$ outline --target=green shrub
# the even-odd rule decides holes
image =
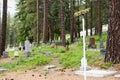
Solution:
[[[113,65],[113,63],[109,62],[107,63],[105,63],[100,66],[101,68],[106,69],[107,69]]]

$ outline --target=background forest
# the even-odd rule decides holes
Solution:
[[[86,36],[91,35],[99,35],[99,37],[102,33],[102,25],[107,24],[108,24],[108,1],[106,0],[60,0],[40,0],[37,2],[34,0],[16,0],[17,2],[17,12],[15,16],[13,17],[12,17],[8,14],[7,19],[8,17],[7,24],[7,36],[6,43],[11,45],[12,46],[20,45],[19,44],[21,41],[23,45],[24,40],[25,42],[26,37],[29,37],[29,39],[31,42],[36,41],[38,44],[40,41],[45,43],[50,42],[54,40],[60,40],[64,46],[66,39],[67,39],[72,43],[73,43],[75,39],[80,37],[81,36],[80,32],[82,29],[82,21],[81,16],[77,17],[74,17],[74,13],[78,11],[83,10],[87,8],[91,8],[89,12],[85,15],[86,31]],[[65,35],[68,35],[69,38],[65,38],[68,37]],[[88,29],[90,29],[89,33],[88,30]],[[70,38],[69,36],[70,34]]]

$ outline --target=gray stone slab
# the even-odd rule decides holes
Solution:
[[[57,67],[54,65],[48,65],[44,67],[44,70],[47,70],[52,69]]]
[[[116,78],[120,78],[120,74],[117,74],[113,76]]]
[[[90,71],[86,71],[86,76],[99,77],[103,77],[112,75],[116,73],[118,71],[114,71],[102,70],[88,70]],[[80,75],[84,75],[84,71],[79,70],[74,72],[76,73],[74,74]]]
[[[1,68],[0,67],[0,72],[8,71],[6,70],[8,69]]]

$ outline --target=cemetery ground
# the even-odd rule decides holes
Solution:
[[[78,42],[73,43],[75,44],[70,44],[69,46],[69,50],[64,47],[57,45],[59,46],[53,45],[55,46],[49,45],[44,45],[46,44],[41,45],[38,47],[34,47],[32,51],[32,54],[35,54],[30,57],[25,58],[23,55],[23,51],[19,51],[19,57],[15,59],[14,57],[13,59],[14,54],[13,56],[14,51],[10,51],[10,58],[6,58],[2,59],[1,57],[0,62],[0,67],[7,69],[7,71],[0,73],[0,80],[83,80],[83,76],[78,75],[74,74],[74,71],[80,69],[80,61],[83,55],[82,44],[82,39],[79,39]],[[104,55],[100,54],[100,51],[95,49],[96,50],[90,50],[86,49],[86,53],[88,64],[91,68],[96,68],[113,70],[117,70],[118,71],[117,75],[118,74],[120,73],[120,64],[115,64],[117,65],[110,63],[104,63]],[[115,78],[114,75],[110,75],[112,76],[107,76],[102,78],[88,77],[87,76],[87,80],[119,80],[120,78]],[[99,37],[95,37],[97,48],[99,48],[99,42],[100,38]],[[106,39],[107,38],[103,35],[102,39],[105,41]],[[53,67],[48,67],[46,66],[50,65]],[[90,42],[88,40],[88,38],[86,42]],[[88,43],[87,44],[88,46]],[[87,49],[87,46],[86,47]]]

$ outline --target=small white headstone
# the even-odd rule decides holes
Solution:
[[[18,51],[15,51],[14,53],[14,57],[19,57],[19,55]]]

